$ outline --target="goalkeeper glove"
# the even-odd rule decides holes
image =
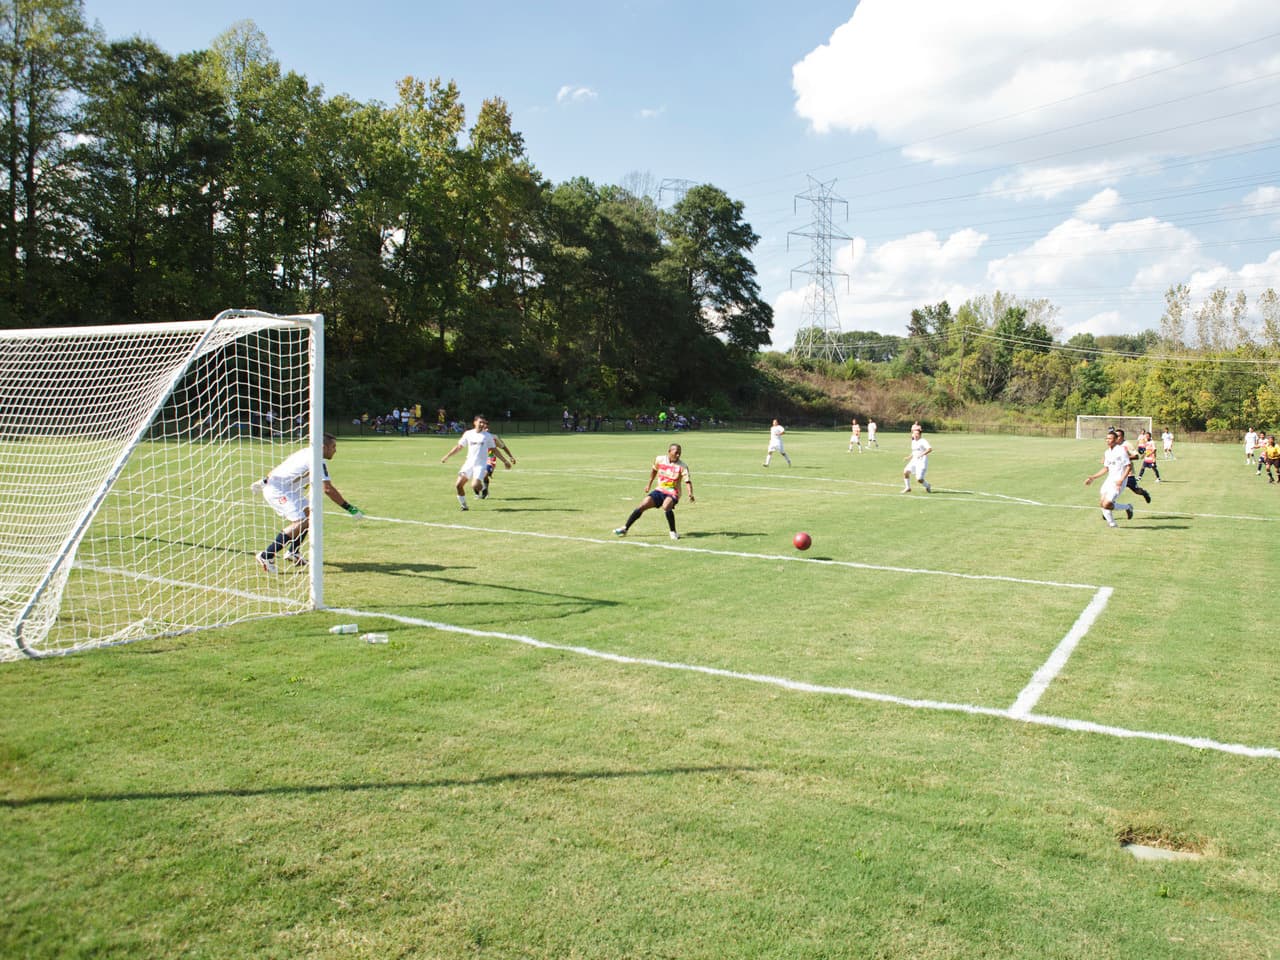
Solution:
[[[365,518],[365,514],[356,505],[349,503],[344,506],[344,510],[357,520]]]

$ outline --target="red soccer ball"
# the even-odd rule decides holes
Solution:
[[[793,544],[795,548],[802,551],[807,549],[811,546],[812,540],[811,536],[805,532],[797,532],[793,538]]]

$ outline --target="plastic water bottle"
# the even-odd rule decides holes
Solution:
[[[329,628],[330,634],[352,634],[357,633],[359,628],[357,624],[339,624]]]
[[[389,642],[388,634],[379,632],[369,632],[361,635],[361,639],[367,643],[376,644],[384,644]]]

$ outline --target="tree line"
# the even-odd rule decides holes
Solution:
[[[835,412],[830,398],[791,394],[772,374],[782,358],[758,352],[770,342],[773,312],[761,296],[750,254],[758,240],[739,203],[711,183],[695,186],[667,210],[659,207],[639,176],[630,188],[577,178],[552,184],[538,172],[502,98],[487,99],[470,122],[454,82],[403,78],[392,105],[334,96],[276,62],[265,37],[250,21],[237,24],[199,51],[170,55],[145,39],[108,40],[86,21],[81,0],[0,0],[0,326],[24,327],[165,321],[209,317],[230,306],[326,315],[327,398],[333,412],[384,410],[410,401],[457,410],[511,410],[515,416],[553,416],[565,406],[587,413],[630,413],[679,403],[723,418],[744,412]],[[1170,288],[1158,329],[1119,338],[1080,334],[1060,343],[1054,304],[997,293],[952,308],[946,301],[912,310],[905,338],[857,331],[840,336],[847,362],[832,371],[844,379],[874,378],[918,394],[911,406],[943,417],[983,403],[1003,405],[1043,419],[1065,419],[1080,413],[1145,414],[1186,428],[1220,430],[1280,422],[1280,306],[1272,289],[1254,301],[1262,329],[1250,328],[1244,295],[1218,290],[1194,310],[1186,286]]]
[[[743,206],[710,183],[693,187],[668,210],[640,192],[579,178],[554,185],[538,172],[502,98],[486,99],[470,123],[454,82],[405,77],[393,105],[334,96],[276,62],[264,36],[251,22],[238,23],[203,50],[171,55],[143,38],[109,40],[87,22],[80,0],[0,0],[0,186],[0,325],[22,327],[169,321],[209,317],[230,306],[326,315],[327,397],[335,411],[413,401],[459,409],[511,409],[518,415],[545,415],[563,405],[608,412],[680,401],[723,413],[748,400],[758,384],[753,365],[758,349],[769,343],[772,310],[761,298],[749,252],[759,239],[743,218]]]
[[[1081,332],[1064,341],[1057,339],[1057,307],[1047,300],[1022,298],[999,292],[967,301],[955,310],[945,301],[912,310],[906,337],[863,331],[844,332],[838,338],[843,363],[826,365],[826,372],[845,379],[914,384],[918,399],[913,405],[914,414],[939,421],[985,406],[999,406],[1049,422],[1069,421],[1078,414],[1151,416],[1158,423],[1196,431],[1241,431],[1252,425],[1280,429],[1280,297],[1270,288],[1255,299],[1252,322],[1245,293],[1216,289],[1194,309],[1189,288],[1182,283],[1168,289],[1158,327],[1136,334],[1101,336]]]

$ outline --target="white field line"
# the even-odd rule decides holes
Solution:
[[[812,564],[884,572],[945,577],[968,580],[1004,582],[1035,586],[1096,591],[1102,588],[1091,584],[1037,580],[1004,575],[976,574],[921,568],[911,568],[789,555],[767,554],[683,546],[672,543],[661,543],[631,540],[621,538],[605,539],[521,530],[481,527],[465,524],[445,523],[368,515],[368,519],[374,521],[481,533],[596,544],[633,548],[666,550],[717,556]]]
[[[709,489],[724,488],[844,496],[899,498],[900,482],[863,481],[838,478],[803,476],[787,476],[785,472],[770,475],[769,480],[790,484],[786,486],[774,486],[768,483],[717,483]],[[935,492],[928,497],[920,496],[919,500],[969,503],[973,505],[990,506],[998,503],[1048,509],[1097,511],[1097,503],[1073,504],[1050,503],[989,491],[948,488],[935,483]],[[1280,515],[1240,515],[1168,510],[1142,504],[1143,512],[1136,514],[1140,520],[1144,515],[1157,514],[1162,518],[1184,518],[1255,522],[1280,522]],[[646,477],[634,475],[622,475],[589,469],[570,471],[519,467],[523,473],[601,480],[613,480],[643,485]],[[705,471],[697,471],[695,476],[701,478],[710,476],[752,479],[749,474]],[[821,489],[796,488],[797,483],[824,484]],[[868,492],[867,488],[886,488],[884,493]],[[849,490],[831,489],[839,486],[847,486]],[[705,500],[705,494],[699,493],[700,499]]]
[[[717,483],[712,488],[724,488],[847,496],[899,498],[899,482],[866,481],[835,477],[790,476],[783,470],[769,475],[769,480],[790,484],[785,487],[756,482],[740,483]],[[996,492],[938,487],[935,483],[935,492],[929,499],[988,506],[998,501],[1029,507],[1070,510],[1098,510],[1096,504],[1068,504],[1048,503]],[[541,469],[521,464],[517,469],[524,474],[607,480],[632,483],[638,487],[644,484],[645,476],[586,469],[569,471],[558,469]],[[1280,515],[1239,515],[1167,510],[1144,506],[1147,514],[1156,513],[1163,518],[1209,519],[1248,522],[1280,522]],[[726,477],[747,480],[755,479],[754,475],[735,472],[698,470],[696,477]],[[414,466],[400,461],[381,460],[368,462],[397,467]],[[824,484],[824,489],[796,489],[795,483]],[[886,488],[886,493],[867,493],[869,487]],[[850,490],[830,489],[834,486],[849,486]]]
[[[1016,699],[1009,712],[1013,717],[1024,717],[1028,715],[1053,680],[1064,667],[1072,652],[1105,608],[1113,592],[1111,587],[1101,587],[1067,634]]]
[[[330,612],[354,618],[369,617],[387,619],[401,624],[476,637],[508,640],[540,649],[574,654],[622,664],[696,673],[716,677],[773,686],[797,692],[846,697],[918,709],[953,712],[1012,720],[1078,732],[1097,734],[1121,738],[1150,740],[1250,757],[1280,759],[1280,749],[1218,742],[1211,739],[1128,729],[1079,720],[1027,713],[1018,715],[1012,711],[960,703],[908,698],[849,688],[825,686],[768,675],[744,673],[711,667],[620,655],[585,647],[554,644],[524,635],[475,629],[412,617],[350,608],[329,608]]]

